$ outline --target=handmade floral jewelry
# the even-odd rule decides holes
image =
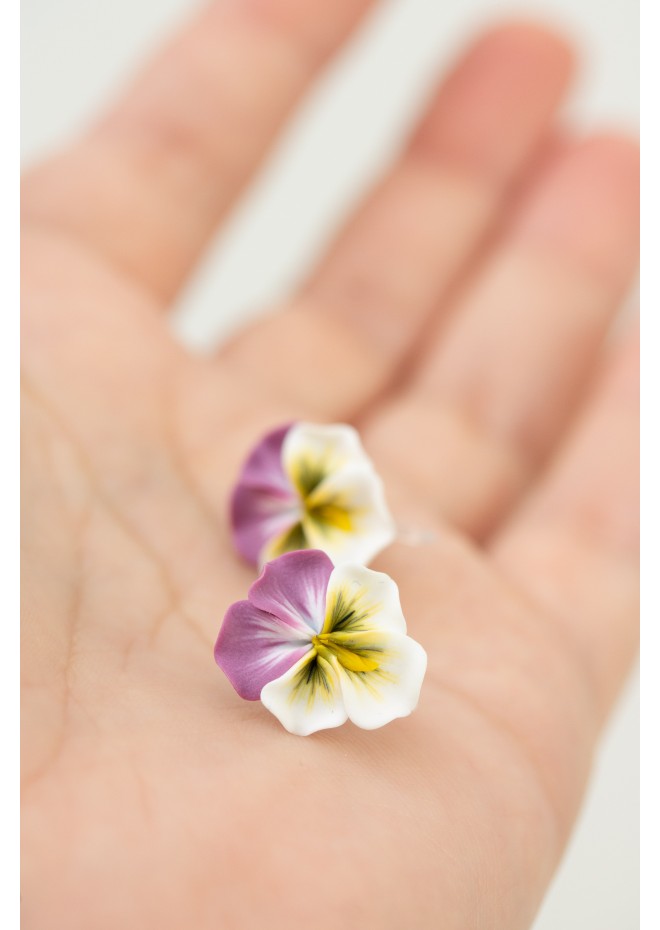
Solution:
[[[234,544],[241,555],[251,563],[260,566],[286,552],[307,549],[324,550],[336,565],[345,560],[366,564],[395,538],[395,526],[385,502],[382,483],[362,446],[357,432],[348,425],[316,425],[299,422],[272,431],[253,449],[242,470],[231,500],[231,519]]]
[[[215,646],[215,660],[242,698],[261,701],[292,734],[304,735],[341,725],[348,719],[364,729],[373,729],[411,713],[416,707],[428,659],[423,648],[406,634],[406,624],[399,601],[398,587],[389,576],[352,563],[334,567],[328,555],[318,550],[288,552],[267,564],[245,599],[229,607]]]

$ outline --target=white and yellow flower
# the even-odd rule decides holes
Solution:
[[[269,433],[248,457],[232,495],[231,516],[234,543],[239,552],[251,563],[261,565],[287,552],[305,549],[318,549],[326,552],[335,564],[345,561],[367,563],[394,539],[395,531],[394,522],[386,506],[382,482],[365,452],[355,429],[346,425],[319,425],[296,423]]]
[[[407,634],[396,585],[389,576],[352,563],[334,567],[324,552],[311,550],[288,553],[268,563],[259,579],[251,587],[246,600],[235,603],[227,611],[215,648],[215,659],[241,697],[251,700],[260,699],[290,732],[301,735],[341,725],[348,719],[363,729],[375,729],[396,718],[407,716],[416,707],[427,663],[426,651]]]

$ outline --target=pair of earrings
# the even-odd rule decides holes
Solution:
[[[352,426],[294,423],[268,433],[247,458],[231,498],[231,519],[234,545],[243,558],[264,569],[245,599],[232,605],[226,613],[215,647],[215,659],[239,695],[248,700],[260,700],[290,732],[301,735],[341,725],[348,719],[363,729],[375,729],[415,709],[428,661],[424,649],[407,635],[396,583],[387,575],[364,567],[395,538],[395,525],[386,505],[382,483]]]

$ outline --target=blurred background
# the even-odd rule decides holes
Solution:
[[[391,0],[384,2],[305,101],[252,188],[212,246],[175,310],[173,325],[181,340],[202,352],[240,323],[278,302],[296,284],[360,194],[394,154],[406,129],[413,123],[434,80],[475,32],[500,18],[521,14],[558,26],[572,37],[582,56],[582,68],[564,118],[582,131],[601,125],[637,129],[639,12],[635,0],[530,0],[515,7],[498,0]],[[199,5],[199,0],[115,0],[109,5],[77,0],[22,0],[22,156],[26,165],[38,159],[79,131],[149,52]],[[639,926],[638,880],[639,804],[639,712],[637,675],[633,676],[605,736],[579,826],[533,930],[633,930]]]

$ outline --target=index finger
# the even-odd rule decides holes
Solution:
[[[82,239],[165,301],[171,298],[185,278],[216,225],[260,161],[288,113],[324,62],[345,38],[374,0],[244,0],[237,2],[213,0],[156,57],[109,113],[78,144],[28,174],[22,201],[25,220],[55,226]]]

